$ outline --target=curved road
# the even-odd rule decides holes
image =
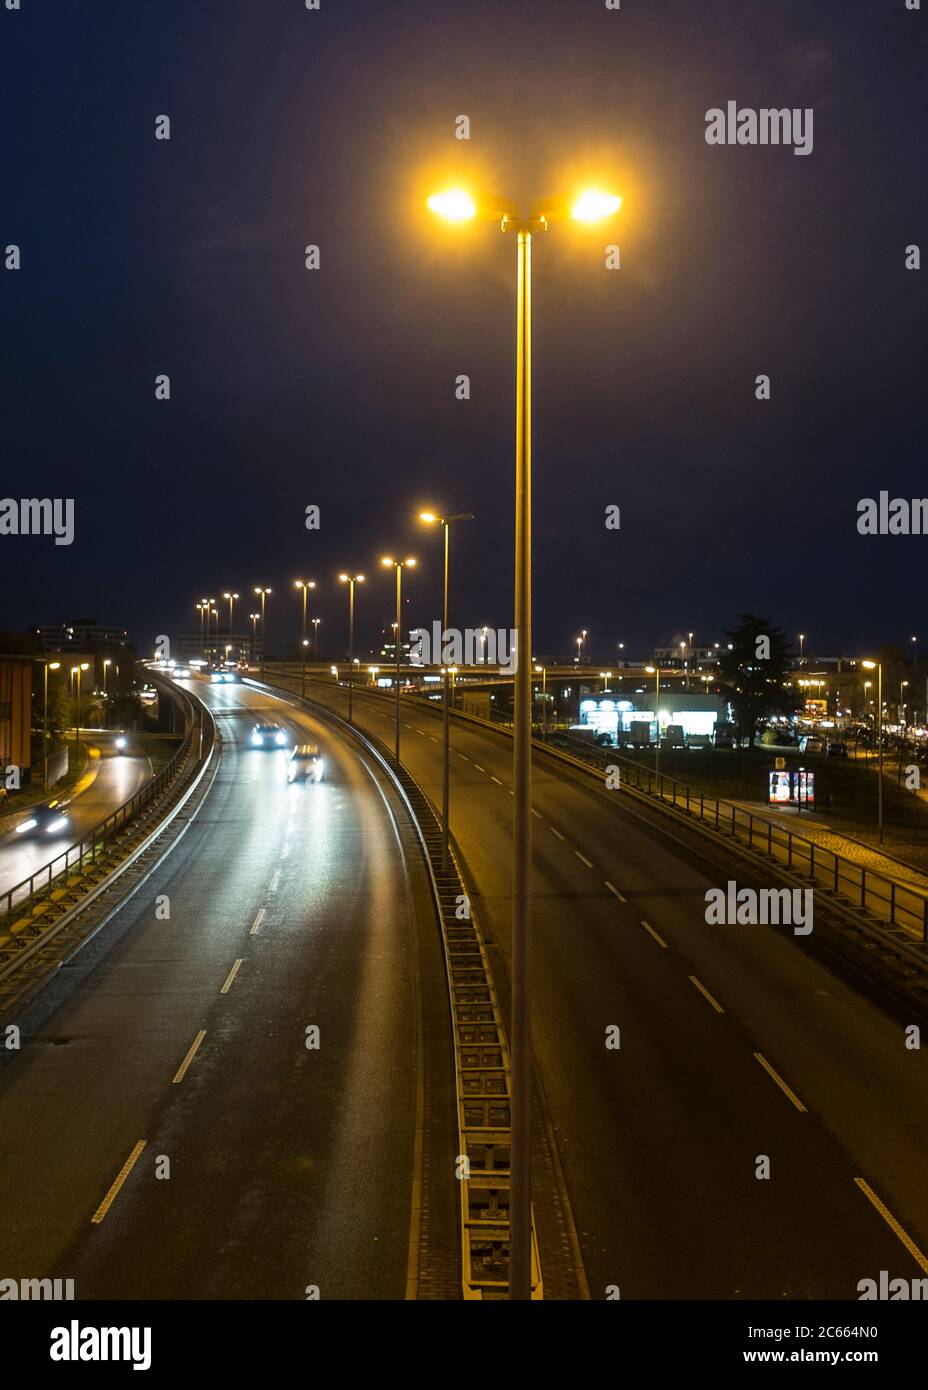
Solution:
[[[129,752],[125,755],[115,754],[108,736],[99,736],[100,759],[96,776],[86,790],[72,798],[68,811],[68,824],[61,830],[54,833],[35,831],[19,834],[13,829],[0,838],[0,894],[5,893],[67,850],[85,834],[91,831],[146,784],[151,776],[151,763],[146,755],[132,755],[130,734]]]
[[[377,784],[354,750],[303,714],[247,688],[195,685],[215,711],[223,739],[222,763],[212,789],[179,845],[112,922],[45,991],[23,1022],[25,1043],[0,1066],[0,1161],[4,1190],[0,1221],[0,1270],[4,1277],[72,1276],[78,1298],[304,1298],[315,1285],[323,1298],[403,1298],[406,1288],[416,1111],[416,910],[393,820]],[[250,748],[250,730],[258,716],[277,719],[293,738],[316,738],[326,752],[327,778],[322,784],[287,786],[286,752]],[[130,1170],[107,1206],[125,1164]]]
[[[855,1299],[864,1278],[926,1278],[928,1243],[928,1057],[906,1047],[906,1017],[893,1016],[835,973],[816,939],[761,926],[706,926],[704,893],[740,873],[674,840],[616,793],[607,794],[582,775],[536,759],[534,790],[535,879],[533,961],[535,1058],[558,1143],[592,1297],[618,1285],[622,1298]],[[499,733],[458,722],[452,724],[452,828],[478,890],[476,912],[493,942],[502,995],[508,994],[511,898],[512,744]],[[436,804],[440,804],[440,710],[416,703],[402,709],[403,759]],[[393,703],[355,691],[355,718],[392,747]],[[345,691],[315,682],[310,696],[344,710]],[[606,1029],[619,1027],[619,1049],[606,1048]]]

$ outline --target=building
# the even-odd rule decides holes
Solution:
[[[31,711],[33,658],[2,656],[0,660],[0,770],[5,774],[8,768],[18,768],[20,784],[27,784],[31,777]]]
[[[43,625],[33,630],[44,651],[63,652],[71,648],[83,651],[93,649],[128,648],[128,634],[125,628],[99,625],[95,619],[83,618],[66,623]]]

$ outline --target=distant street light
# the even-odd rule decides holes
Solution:
[[[355,585],[364,581],[365,575],[359,574],[340,573],[339,578],[340,582],[347,583],[349,587],[349,674],[348,697],[348,722],[353,723],[353,708],[352,703],[354,662],[353,658],[354,630]]]
[[[546,667],[541,664],[536,664],[534,670],[542,675],[542,735],[543,741],[546,741],[547,735],[547,705],[546,682]]]
[[[882,693],[882,663],[878,660],[866,659],[862,661],[863,667],[869,670],[876,669],[878,674],[877,707],[878,776],[878,817],[879,843],[883,843],[883,716]]]
[[[449,859],[450,775],[450,686],[449,673],[446,669],[443,680],[442,792],[442,870],[447,871]],[[453,514],[447,517],[441,517],[430,511],[422,511],[419,519],[428,524],[439,524],[443,530],[444,546],[444,563],[442,644],[449,626],[449,564],[450,528],[453,523],[474,519],[474,514],[466,513]]]
[[[800,646],[800,665],[804,664],[803,663],[803,647],[805,638],[805,634],[801,633],[798,635]]]
[[[319,658],[318,645],[318,629],[321,622],[320,618],[316,617],[311,620],[313,631],[313,660],[316,664]]]
[[[306,635],[307,615],[307,600],[308,590],[316,587],[315,581],[295,580],[295,588],[302,590],[302,613],[301,646],[302,669],[301,676],[301,696],[305,699],[306,687],[306,655],[307,639]]]
[[[257,622],[260,618],[260,613],[253,612],[249,614],[252,625],[252,648],[251,652],[252,662],[256,659],[257,650],[256,627]]]
[[[394,636],[396,662],[395,681],[395,759],[398,765],[400,761],[401,726],[400,715],[400,678],[402,635],[401,596],[402,572],[404,568],[416,566],[416,559],[407,557],[404,561],[398,561],[389,556],[382,559],[383,567],[394,567],[396,579],[396,618]]]
[[[61,663],[57,661],[51,661],[43,659],[44,685],[43,744],[43,756],[44,766],[43,787],[47,791],[49,785],[48,780],[48,670],[60,670]]]
[[[223,598],[227,600],[229,605],[229,636],[232,637],[233,631],[233,615],[234,603],[239,597],[238,592],[226,591],[223,594]]]
[[[71,668],[71,676],[76,675],[76,711],[75,734],[75,762],[79,753],[80,704],[81,690],[81,678],[82,672],[89,669],[89,662],[83,662]]]
[[[531,374],[532,362],[531,253],[534,234],[547,230],[549,222],[569,217],[578,222],[594,223],[617,212],[622,199],[595,189],[582,190],[570,205],[563,198],[531,209],[526,217],[507,207],[482,206],[466,191],[454,189],[440,192],[427,201],[431,210],[453,222],[468,222],[481,215],[497,221],[502,231],[517,235],[515,498],[515,537],[514,541],[516,662],[513,697],[513,874],[511,1064],[510,1081],[511,1139],[510,1240],[509,1299],[530,1300],[532,1285],[531,1201],[531,997],[529,979],[529,945],[532,899],[532,829],[531,825],[532,747],[532,551]]]
[[[660,773],[660,713],[659,709],[660,701],[660,670],[659,665],[649,665],[644,668],[648,674],[655,674],[656,678],[655,709],[656,739],[655,774],[659,779]]]
[[[267,643],[266,636],[266,598],[272,591],[269,587],[255,586],[253,592],[261,597],[261,605],[260,616],[262,623],[262,643],[260,673],[260,679],[264,683],[265,671],[266,647]]]

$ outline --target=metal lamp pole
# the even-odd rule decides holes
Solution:
[[[348,723],[353,722],[353,670],[354,622],[355,584],[364,581],[364,575],[343,573],[338,576],[340,581],[349,585],[349,670],[348,693]]]
[[[43,726],[43,752],[44,766],[43,787],[47,792],[48,786],[48,669],[56,670],[60,669],[61,662],[50,662],[46,660],[43,664],[44,670],[44,703]]]
[[[396,578],[395,675],[395,759],[398,765],[400,758],[401,735],[400,704],[401,639],[401,608],[402,572],[405,567],[415,567],[416,559],[408,557],[402,561],[395,560],[391,557],[384,557],[382,562],[385,567],[394,567]]]
[[[262,623],[262,650],[261,655],[260,678],[263,683],[265,674],[266,640],[266,598],[272,591],[269,587],[255,586],[254,592],[261,597],[261,611],[260,616]]]
[[[531,1069],[529,955],[532,853],[531,814],[532,661],[531,526],[531,257],[533,232],[547,230],[549,215],[539,210],[527,219],[496,210],[501,230],[517,232],[517,332],[515,477],[515,645],[513,779],[514,787],[511,1053],[511,1159],[509,1299],[531,1299],[531,1171],[530,1128]],[[578,222],[597,222],[619,210],[621,198],[587,189],[569,208],[559,200],[551,210],[555,216],[568,215]],[[429,209],[448,220],[459,223],[482,215],[494,216],[494,210],[480,207],[462,190],[450,190],[427,199]]]
[[[442,870],[447,871],[449,860],[450,788],[450,677],[447,665],[445,665],[443,683],[442,791]],[[449,570],[450,528],[452,523],[474,519],[472,514],[457,514],[447,517],[440,517],[431,512],[421,512],[420,519],[428,523],[438,522],[443,529],[444,545],[444,565],[442,641],[444,645],[449,625]]]

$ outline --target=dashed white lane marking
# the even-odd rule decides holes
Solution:
[[[502,782],[496,776],[491,774],[491,781],[495,782],[498,785],[502,786]]]
[[[928,1275],[928,1259],[890,1212],[864,1179],[858,1177],[854,1179],[855,1183],[864,1193],[917,1263]]]
[[[258,911],[248,934],[256,934],[260,928],[265,915],[266,909],[262,906]]]
[[[439,741],[436,737],[432,735],[428,735],[431,741],[438,743]]]
[[[723,1014],[724,1010],[711,994],[694,975],[690,975],[689,979],[705,998],[718,1014]]]
[[[461,758],[466,761],[470,761],[468,755],[464,755],[463,753],[457,752],[457,756]]]
[[[405,722],[404,721],[403,726],[404,728],[411,729],[415,727],[410,724]]]
[[[281,869],[276,870],[269,886],[269,893],[276,893],[278,888],[281,874]]]
[[[221,994],[227,994],[243,962],[243,958],[238,958],[234,963],[220,991]]]
[[[173,1079],[173,1084],[177,1084],[182,1081],[186,1072],[190,1065],[206,1034],[206,1030],[200,1030]]]
[[[667,944],[662,938],[650,925],[647,921],[642,920],[641,924],[663,949],[669,949]]]
[[[578,850],[574,850],[575,856],[579,858],[588,868],[593,868],[593,863]]]
[[[781,1090],[789,1099],[798,1111],[806,1114],[807,1108],[761,1053],[755,1051],[753,1055],[775,1082]]]
[[[619,890],[609,881],[604,881],[607,889],[615,895],[621,902],[625,903],[627,900]]]
[[[485,768],[475,762],[474,765],[475,769],[480,772],[484,772]]]
[[[538,818],[542,818],[540,812],[533,807],[531,810],[532,814]]]
[[[549,829],[556,835],[559,840],[564,841],[566,837],[558,830],[554,826],[549,824]]]
[[[146,1145],[147,1140],[140,1140],[135,1145],[128,1158],[91,1219],[92,1225],[101,1223],[139,1158]]]

